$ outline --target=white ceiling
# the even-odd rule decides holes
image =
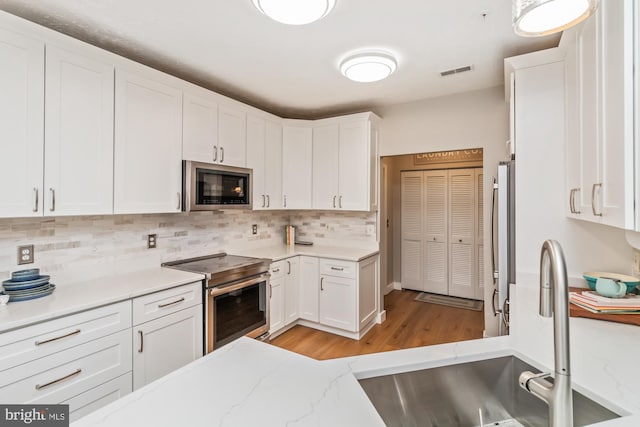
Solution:
[[[272,21],[256,10],[249,0],[0,0],[0,8],[78,38],[282,116],[296,118],[315,118],[490,87],[503,84],[503,58],[558,45],[559,36],[530,39],[514,36],[511,26],[511,0],[338,0],[335,8],[326,18],[306,26],[288,26]],[[344,78],[339,71],[339,61],[347,55],[363,48],[382,49],[393,53],[398,60],[398,70],[388,80],[372,83],[355,83]],[[472,72],[442,78],[439,71],[463,66],[473,64]]]

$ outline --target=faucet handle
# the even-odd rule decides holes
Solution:
[[[535,374],[529,371],[525,371],[520,374],[519,379],[519,383],[521,387],[530,392],[531,390],[529,387],[529,382],[534,379],[542,379],[546,378],[551,377],[551,373],[549,372]]]

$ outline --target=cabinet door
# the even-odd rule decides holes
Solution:
[[[219,120],[218,147],[219,151],[217,161],[222,164],[231,166],[242,167],[246,167],[246,115],[244,112],[228,106],[219,106]]]
[[[202,93],[197,94],[188,92],[184,92],[183,109],[183,126],[182,159],[210,163],[216,161],[218,140],[218,108],[216,100],[212,96],[208,96],[208,91],[203,90]]]
[[[271,335],[285,326],[284,319],[284,277],[272,278],[270,281],[271,290],[270,307],[270,327],[269,331]]]
[[[285,325],[288,325],[295,321],[299,318],[299,257],[295,257],[284,260],[284,287],[284,310],[285,308],[284,319]]]
[[[257,210],[266,209],[267,206],[265,184],[265,176],[266,172],[265,167],[265,120],[255,117],[247,115],[246,131],[247,151],[246,155],[247,161],[247,167],[253,169],[253,181],[252,185],[253,191],[253,210]]]
[[[320,209],[327,210],[338,209],[339,183],[339,169],[340,161],[339,138],[339,125],[331,125],[329,126],[317,127],[313,129],[313,177],[312,182],[313,186],[312,193],[313,197],[312,202],[313,209]]]
[[[340,126],[339,163],[339,190],[338,205],[340,209],[351,210],[370,211],[369,197],[370,193],[370,181],[371,171],[369,133],[369,123],[364,121],[350,124],[344,124]]]
[[[476,293],[474,264],[475,242],[475,192],[474,179],[475,173],[473,169],[449,170],[449,257],[450,275],[448,291],[449,295],[467,298],[475,298]]]
[[[320,278],[320,309],[319,320],[321,324],[342,329],[353,332],[357,332],[357,314],[356,283],[355,279],[351,279],[322,275]]]
[[[45,215],[113,214],[113,181],[114,67],[110,64],[49,45],[46,51],[46,83],[45,164]]]
[[[448,294],[448,268],[447,251],[449,239],[447,232],[449,194],[447,190],[448,186],[448,174],[447,170],[424,172],[424,181],[423,188],[424,206],[422,211],[424,216],[424,249],[425,257],[422,262],[424,282],[422,289],[427,292],[442,294]]]
[[[378,255],[374,256],[358,262],[358,280],[357,284],[358,292],[358,330],[362,330],[367,325],[375,318],[377,310],[378,281]]]
[[[567,48],[567,54],[565,60],[566,106],[566,185],[565,187],[566,201],[564,206],[568,217],[579,218],[581,211],[577,200],[583,190],[580,185],[581,175],[580,149],[581,145],[580,96],[580,84],[581,74],[579,70],[578,57],[578,45],[577,40],[574,36],[574,38]]]
[[[154,320],[134,327],[133,374],[133,389],[137,389],[183,366],[202,356],[203,352],[203,335],[202,304],[192,307]]]
[[[634,229],[633,186],[634,179],[633,170],[633,90],[633,0],[623,0],[602,2],[598,10],[599,26],[600,78],[599,82],[600,96],[600,139],[598,156],[599,164],[599,178],[596,184],[595,196],[596,214],[602,214],[601,223],[613,226]]]
[[[117,70],[116,76],[114,192],[114,214],[133,213],[153,213],[176,212],[181,210],[182,168],[181,164],[182,108],[182,95],[180,90],[161,82],[139,75]]]
[[[401,172],[401,283],[403,289],[424,290],[423,278],[424,270],[423,264],[425,240],[423,214],[424,197],[423,172]]]
[[[41,216],[43,212],[42,200],[43,186],[44,79],[44,44],[40,41],[29,38],[0,28],[0,141],[0,217],[18,217]]]
[[[312,129],[303,127],[291,127],[285,126],[283,129],[283,208],[290,209],[307,209],[311,208],[312,177]]]
[[[319,259],[315,257],[300,256],[299,295],[299,317],[306,320],[315,322],[319,322]]]
[[[271,209],[281,209],[283,201],[282,196],[282,170],[283,160],[282,156],[283,148],[283,129],[282,124],[268,121],[266,123],[266,134],[264,154],[264,190],[266,197],[266,208]]]

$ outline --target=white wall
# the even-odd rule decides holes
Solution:
[[[382,118],[380,129],[380,155],[384,156],[463,149],[484,148],[484,194],[485,242],[490,242],[490,231],[492,179],[497,170],[498,162],[507,158],[505,145],[509,134],[509,106],[504,100],[504,90],[503,86],[382,108],[376,111]],[[394,241],[393,272],[394,281],[400,282],[400,233],[399,214],[392,217]],[[485,301],[489,301],[492,281],[490,270],[490,244],[485,244],[485,287]],[[494,317],[485,311],[485,327],[488,334],[495,334]],[[400,193],[399,181],[391,188],[390,193]]]

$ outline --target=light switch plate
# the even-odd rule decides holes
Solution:
[[[157,235],[155,234],[148,234],[147,245],[149,250],[157,247]]]
[[[18,247],[17,252],[17,261],[18,265],[29,264],[34,262],[34,245],[24,245]]]
[[[253,224],[252,227],[252,234],[255,235],[258,233],[258,226],[257,224]]]

